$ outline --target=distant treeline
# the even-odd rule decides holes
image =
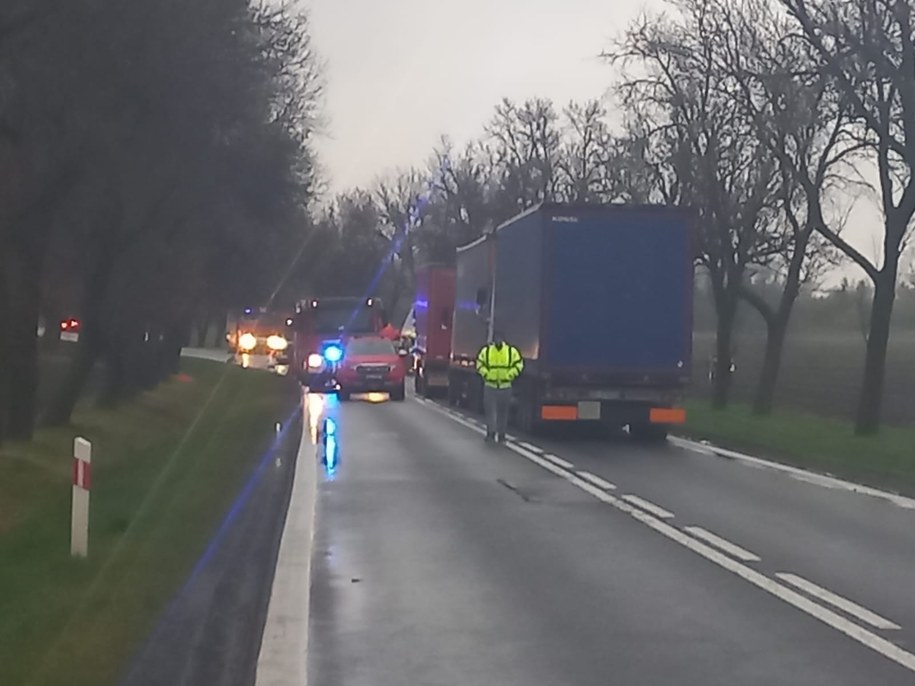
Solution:
[[[846,278],[837,287],[826,289],[806,289],[799,295],[791,325],[792,334],[836,332],[840,333],[857,332],[866,341],[873,297],[873,287],[865,280],[854,281]],[[707,281],[700,276],[697,282],[694,305],[694,324],[696,332],[714,332],[717,320],[714,303]],[[915,331],[915,284],[905,283],[898,287],[892,329],[895,333]],[[766,324],[752,308],[745,306],[738,311],[735,329],[738,334],[756,332],[764,336]],[[774,285],[768,288],[763,284],[756,289],[766,298],[776,301],[782,287]]]

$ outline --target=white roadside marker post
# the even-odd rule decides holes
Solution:
[[[85,558],[88,554],[89,514],[91,478],[91,442],[79,437],[74,440],[73,479],[72,494],[71,531],[71,556]]]

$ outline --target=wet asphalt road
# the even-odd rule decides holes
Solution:
[[[349,403],[328,408],[337,428],[338,460],[320,474],[312,581],[309,665],[310,686],[478,686],[735,685],[912,685],[915,680],[915,513],[884,501],[799,480],[787,474],[696,453],[670,445],[641,446],[622,440],[529,440],[538,451],[485,446],[476,431],[435,408],[410,400],[404,403]],[[823,596],[818,586],[842,597]]]

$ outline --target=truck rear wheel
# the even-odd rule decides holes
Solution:
[[[520,432],[531,434],[535,434],[543,426],[539,416],[539,405],[536,394],[533,387],[522,379],[518,381],[517,393],[515,397],[515,404],[514,411],[512,416],[513,422]]]
[[[455,374],[448,372],[448,385],[446,395],[448,405],[453,407],[457,405],[458,399],[458,382]]]
[[[473,412],[480,415],[484,414],[485,410],[484,403],[484,386],[481,378],[476,375],[469,379],[467,392],[468,398],[468,409]]]
[[[645,443],[662,443],[666,441],[669,431],[669,427],[665,425],[652,424],[648,423],[641,423],[639,424],[631,424],[629,430],[630,435],[637,441]]]

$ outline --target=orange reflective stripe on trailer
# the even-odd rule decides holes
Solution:
[[[578,419],[578,410],[577,406],[571,405],[545,405],[541,407],[541,419],[548,421],[573,421]]]
[[[649,418],[651,423],[656,424],[680,425],[686,423],[686,410],[682,408],[651,408]]]

